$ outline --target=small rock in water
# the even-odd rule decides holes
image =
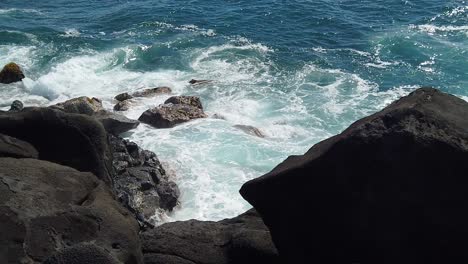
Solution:
[[[22,102],[18,100],[15,100],[11,105],[11,106],[9,110],[11,112],[15,112],[23,110],[24,107]]]
[[[172,93],[172,92],[171,88],[167,87],[155,87],[157,88],[152,88],[146,89],[139,91],[133,93],[132,96],[135,97],[149,97],[161,94],[168,94]]]
[[[192,79],[188,82],[191,84],[194,85],[203,84],[210,83],[213,81],[211,80],[201,80]]]
[[[133,97],[133,96],[129,94],[126,92],[127,93],[122,93],[114,97],[115,100],[116,98],[116,100],[121,102],[126,100],[134,98]]]
[[[110,112],[105,110],[101,110],[92,116],[102,123],[107,132],[116,135],[126,132],[137,127],[141,123],[136,120],[130,119],[122,115]]]
[[[234,127],[243,131],[248,134],[262,138],[266,137],[265,136],[258,128],[252,126],[246,125],[234,125]]]
[[[19,66],[15,63],[11,62],[4,66],[4,67],[0,73],[0,83],[8,84],[21,81],[21,80],[25,78],[24,74]]]
[[[180,104],[189,105],[200,109],[203,110],[203,107],[200,98],[196,96],[175,96],[171,97],[164,102],[164,104],[170,104],[168,103],[176,104]]]
[[[113,111],[128,111],[130,108],[131,104],[130,100],[124,100],[126,101],[121,101],[115,105],[113,109],[115,110]]]
[[[199,108],[190,105],[178,104],[164,104],[146,111],[140,116],[138,120],[142,122],[150,125],[156,128],[169,128],[173,127],[178,124],[186,122],[194,119],[207,117],[203,110]]]

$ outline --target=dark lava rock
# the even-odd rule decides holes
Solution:
[[[75,168],[80,171],[91,172],[107,183],[111,184],[112,174],[111,154],[108,147],[107,140],[107,134],[102,125],[93,118],[83,115],[67,113],[49,108],[26,108],[20,112],[10,112],[0,113],[0,133],[28,142],[36,148],[39,153],[39,158]]]
[[[117,100],[117,101],[122,102],[126,100],[134,98],[133,97],[133,96],[127,93],[122,93],[118,95],[113,98]]]
[[[42,160],[28,159],[0,158],[0,233],[2,237],[0,241],[0,259],[2,263],[41,263],[47,259],[47,263],[98,263],[88,261],[93,256],[99,259],[114,259],[122,263],[142,263],[141,247],[138,237],[138,224],[132,216],[114,200],[112,194],[107,187],[92,174]],[[70,260],[77,260],[74,262],[60,262],[59,259]],[[93,245],[86,248],[81,247],[84,243]]]
[[[21,69],[17,64],[12,62],[4,66],[4,67],[0,72],[0,83],[8,84],[21,81],[21,80],[25,78],[25,77]]]
[[[241,130],[246,133],[250,135],[256,136],[262,138],[266,137],[265,136],[258,128],[252,126],[246,125],[234,125],[234,127]]]
[[[176,104],[180,104],[189,105],[200,109],[203,110],[203,107],[200,98],[196,96],[175,96],[171,97],[164,102],[164,104],[171,104],[169,103]]]
[[[136,120],[130,119],[122,115],[113,113],[105,110],[101,110],[92,116],[101,122],[108,133],[116,135],[126,132],[135,128],[141,123]]]
[[[83,243],[72,247],[67,248],[53,255],[43,262],[45,264],[84,264],[82,263],[91,264],[117,264],[122,263],[116,260],[110,255],[99,247],[92,244]]]
[[[132,95],[134,97],[149,97],[158,95],[163,94],[168,94],[172,93],[172,92],[171,88],[167,87],[158,87],[154,88],[151,88],[138,91],[134,92]]]
[[[38,151],[29,143],[6,135],[0,134],[0,157],[26,158],[38,158]]]
[[[146,111],[140,116],[138,120],[142,122],[150,125],[156,128],[169,128],[173,127],[178,124],[186,122],[194,119],[207,117],[207,116],[202,109],[190,105],[180,104],[164,104]]]
[[[113,164],[116,174],[114,177],[114,186],[118,198],[135,216],[139,221],[142,227],[153,227],[156,223],[152,218],[156,213],[159,208],[170,211],[176,206],[180,193],[176,184],[170,180],[157,157],[153,152],[141,149],[138,145],[130,141],[110,135],[109,138],[114,159]]]
[[[468,206],[467,190],[468,186],[468,103],[454,96],[429,88],[422,88],[393,103],[380,112],[357,121],[342,133],[319,143],[302,156],[291,156],[269,173],[244,185],[240,192],[258,211],[269,228],[281,256],[289,263],[461,263],[468,262],[468,215],[465,210]]]
[[[130,109],[131,104],[130,100],[124,100],[126,101],[122,101],[116,104],[113,109],[115,110],[113,111],[126,111]]]
[[[251,210],[237,217],[217,222],[190,220],[189,221],[168,223],[142,233],[141,238],[145,263],[198,264],[235,264],[254,263],[258,264],[265,263],[272,264],[279,263],[276,249],[272,241],[268,230],[255,210]]]
[[[101,110],[103,110],[102,102],[96,98],[91,98],[84,96],[76,98],[74,98],[66,101],[62,103],[59,103],[50,107],[52,108],[61,110],[68,113],[83,114],[88,115],[92,115]]]
[[[22,102],[18,100],[15,100],[11,105],[10,109],[8,110],[11,112],[19,111],[23,110],[24,107]]]

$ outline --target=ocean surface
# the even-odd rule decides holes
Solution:
[[[119,93],[159,86],[170,86],[176,95],[200,95],[207,114],[220,115],[226,119],[207,118],[194,121],[169,129],[156,129],[143,125],[125,136],[157,154],[167,169],[173,173],[182,193],[180,206],[172,214],[160,216],[166,221],[191,219],[214,220],[235,216],[251,207],[237,193],[242,184],[269,171],[289,155],[302,154],[317,142],[340,132],[356,120],[379,110],[394,100],[421,86],[433,86],[468,100],[468,1],[450,0],[361,0],[320,0],[312,1],[256,0],[127,1],[119,0],[0,0],[0,66],[14,60],[23,68],[27,77],[22,83],[0,85],[0,108],[7,108],[14,99],[22,100],[26,106],[52,104],[82,95],[99,97],[110,110],[115,103],[112,98]],[[131,109],[123,114],[136,119],[144,110],[162,103],[169,95],[137,100]],[[251,136],[233,127],[238,124],[255,126],[265,134],[266,138]],[[187,84],[191,78],[215,80],[211,84],[194,86]]]

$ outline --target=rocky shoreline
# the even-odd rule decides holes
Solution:
[[[308,263],[446,263],[468,260],[465,250],[468,217],[464,210],[467,205],[465,177],[468,167],[468,102],[431,88],[421,88],[393,103],[378,113],[357,121],[340,134],[316,144],[304,155],[290,157],[267,174],[248,182],[241,188],[240,194],[255,207],[237,217],[216,222],[191,220],[160,225],[155,217],[158,213],[171,211],[177,208],[180,191],[155,154],[119,136],[144,122],[155,128],[169,128],[196,118],[206,118],[200,98],[190,96],[172,96],[161,105],[143,112],[139,120],[128,119],[116,111],[131,107],[133,97],[148,97],[171,92],[169,87],[157,87],[130,94],[126,93],[116,96],[115,112],[104,109],[98,98],[81,97],[48,107],[25,107],[18,101],[13,102],[10,111],[0,111],[0,251],[1,263],[155,263],[178,264]],[[14,82],[24,78],[19,68],[9,64],[0,74],[0,82]],[[236,127],[253,136],[264,137],[261,131],[253,127],[240,125]]]

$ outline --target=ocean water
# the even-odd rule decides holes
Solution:
[[[167,221],[191,219],[216,220],[234,216],[250,208],[237,192],[245,181],[265,174],[289,155],[302,154],[317,142],[340,132],[356,120],[379,110],[394,100],[421,86],[433,86],[468,100],[468,2],[457,0],[361,0],[288,0],[163,1],[83,0],[74,1],[56,0],[0,0],[0,65],[15,61],[24,69],[27,78],[21,83],[0,86],[0,108],[7,108],[16,98],[28,105],[48,105],[82,95],[101,98],[107,108],[112,109],[114,96],[118,93],[159,86],[170,86],[175,94],[200,96],[207,113],[221,115],[224,119],[209,118],[197,120],[169,129],[154,129],[143,124],[125,136],[157,154],[168,170],[174,173],[182,193],[180,207],[163,219]],[[123,114],[136,119],[142,112],[163,102],[169,96],[163,95],[158,97],[136,100],[132,109]],[[266,138],[253,137],[233,127],[238,124],[255,126],[265,134]],[[209,85],[190,86],[188,82],[191,78],[215,80]]]

